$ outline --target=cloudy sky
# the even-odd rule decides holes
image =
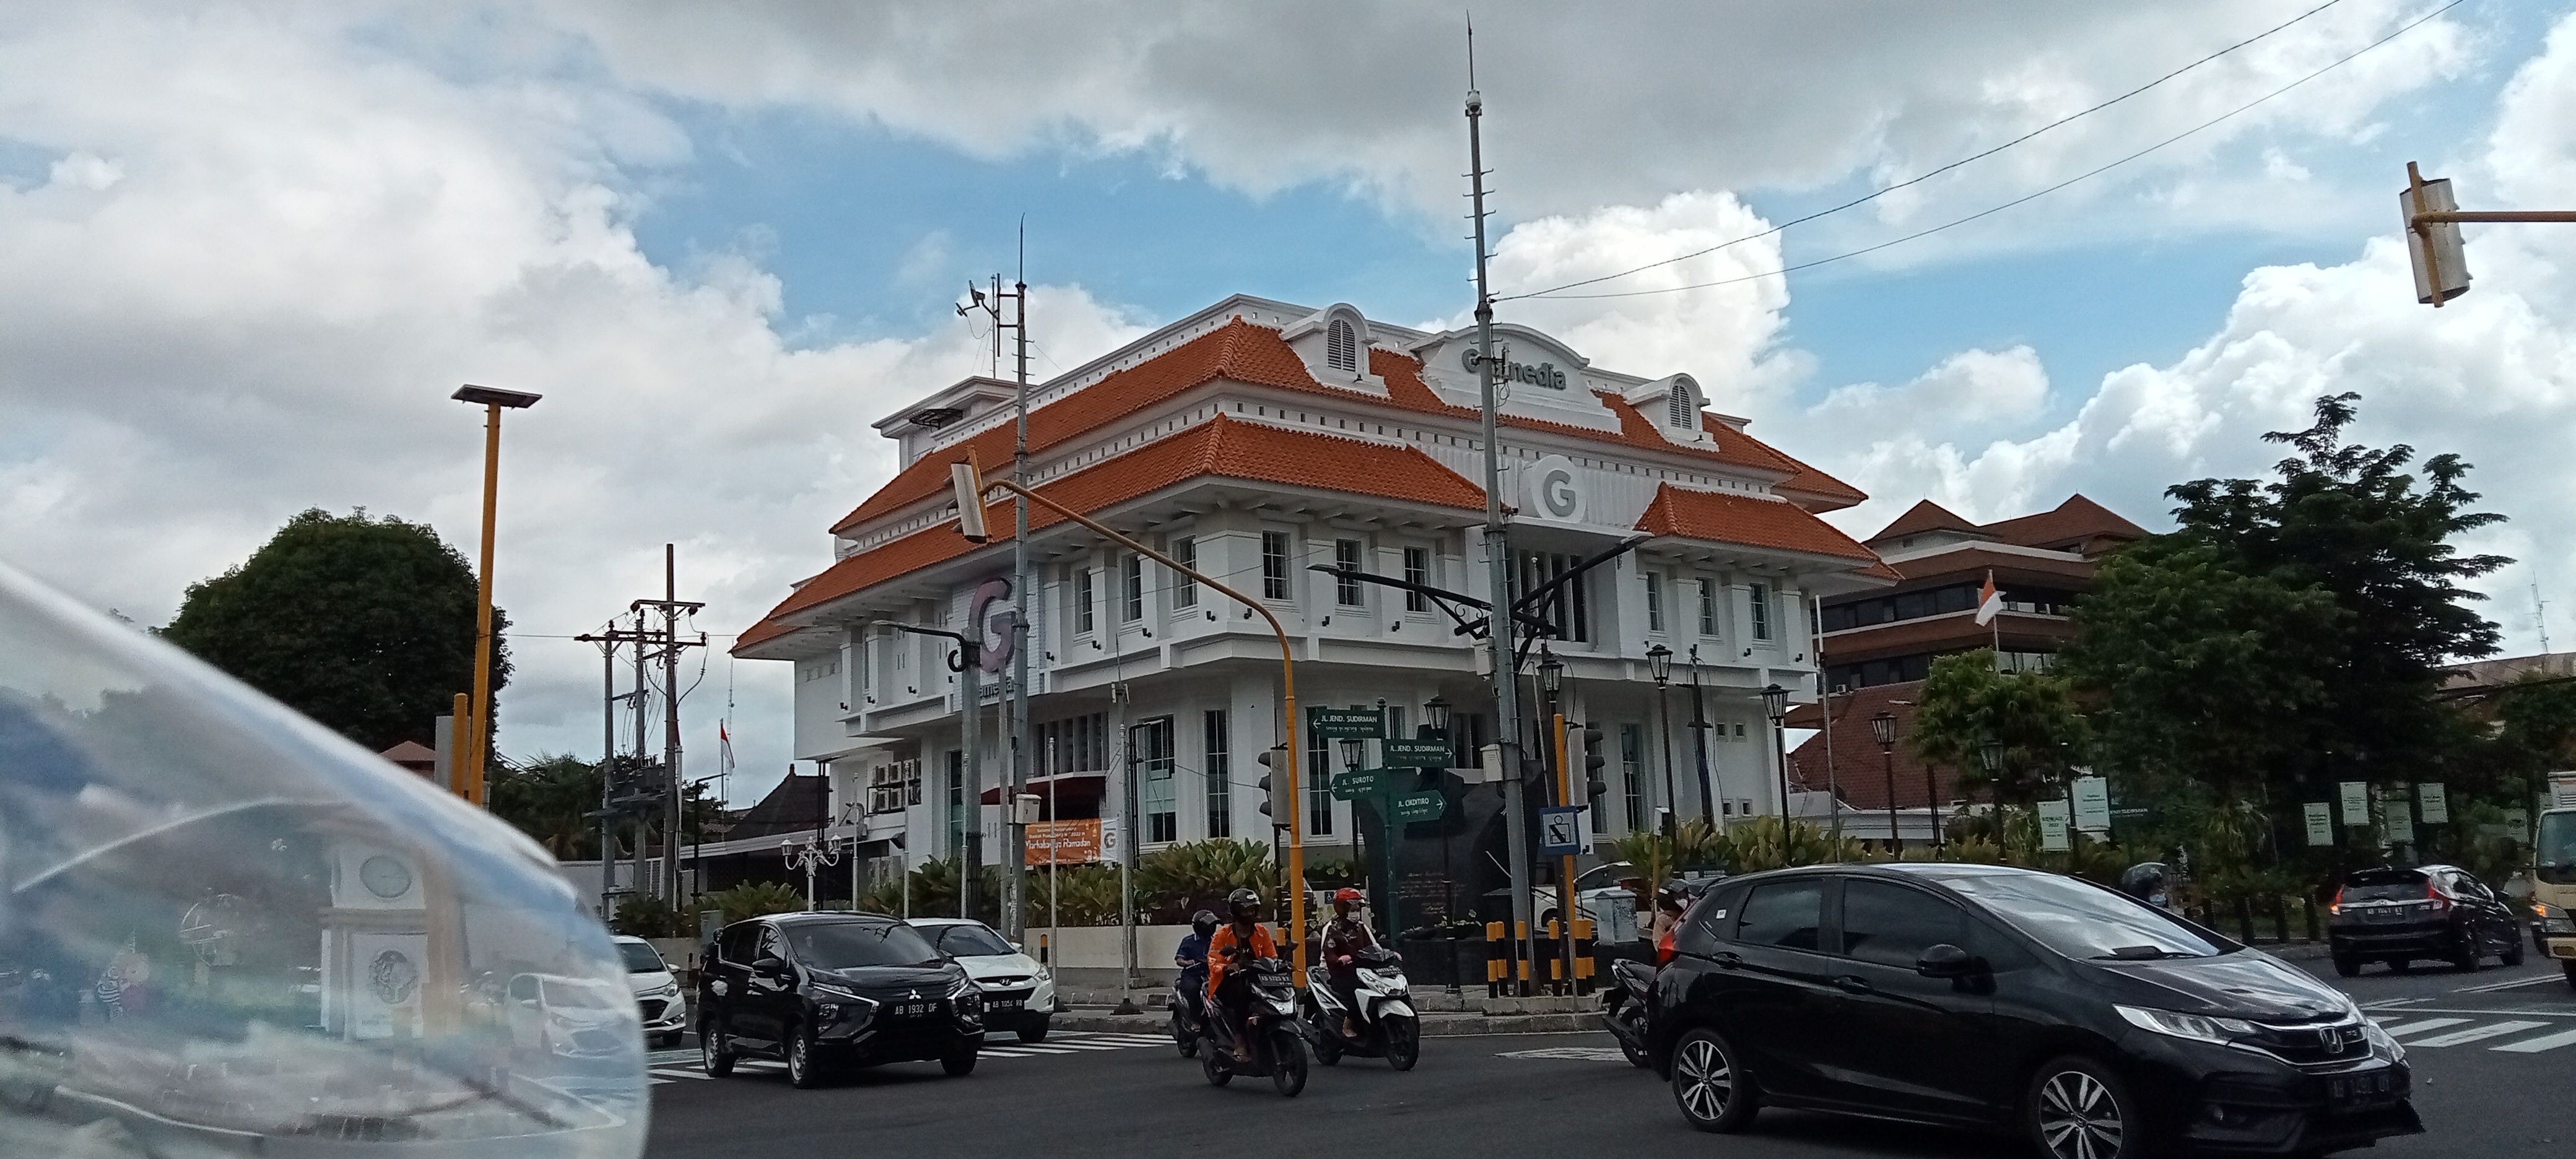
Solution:
[[[982,339],[949,310],[963,283],[1008,265],[1025,214],[1038,371],[1050,374],[1232,291],[1327,303],[1414,325],[1465,317],[1463,42],[1455,5],[1174,4],[132,3],[0,6],[0,558],[147,624],[307,506],[402,514],[469,546],[478,523],[479,423],[445,395],[465,380],[545,393],[508,427],[499,593],[523,628],[501,743],[512,754],[597,749],[596,653],[567,639],[658,587],[665,541],[719,646],[829,557],[826,527],[892,470],[868,423],[980,366]],[[2576,227],[2471,227],[2475,293],[2439,312],[2413,304],[2393,201],[2409,159],[2454,179],[2469,207],[2576,207],[2576,18],[2560,0],[2187,0],[2125,6],[1995,3],[1481,3],[1476,41],[1498,220],[1497,292],[1528,293],[1719,245],[1931,172],[2299,20],[2106,109],[1852,209],[1640,274],[1499,307],[1613,368],[1691,373],[1760,434],[1878,497],[1837,521],[1863,532],[1925,495],[1978,519],[2022,514],[2079,489],[2155,527],[2171,481],[2264,468],[2260,431],[2295,426],[2318,393],[2363,392],[2362,438],[2463,452],[2503,525],[2476,545],[2527,560],[2492,580],[2510,648],[2534,650],[2575,543]],[[687,707],[697,754],[731,699],[745,801],[785,769],[788,674],[717,650]],[[2103,173],[1928,237],[1778,276],[2014,201],[2226,117]]]

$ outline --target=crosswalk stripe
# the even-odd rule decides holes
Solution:
[[[1023,1049],[1007,1048],[983,1048],[978,1051],[979,1057],[1015,1058],[1031,1057],[1030,1053]]]
[[[1135,1049],[1134,1044],[1071,1040],[1069,1041],[1050,1041],[1045,1045],[1078,1051],[1097,1051]]]
[[[2491,1047],[2490,1050],[2519,1053],[2536,1053],[2576,1044],[2576,1030],[2570,1030]]]
[[[2432,1038],[2415,1040],[2407,1044],[2410,1049],[2453,1046],[2511,1034],[2548,1025],[2544,1022],[2524,1020],[2511,1020],[2438,1035]]]
[[[2461,993],[2487,993],[2533,985],[2556,982],[2558,979],[2543,975],[2533,977],[2512,979],[2504,981],[2459,988],[2454,992]]]
[[[2463,1018],[2433,1018],[2420,1021],[2383,1025],[2383,1030],[2393,1037],[2402,1037],[2411,1034],[2465,1024],[2470,1020]]]
[[[1111,1042],[1132,1046],[1153,1046],[1170,1044],[1173,1040],[1167,1035],[1113,1034],[1105,1034],[1077,1040]]]
[[[710,1077],[702,1072],[676,1069],[677,1068],[657,1068],[648,1072],[655,1076],[670,1079],[681,1079],[704,1080]]]

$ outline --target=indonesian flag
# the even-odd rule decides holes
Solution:
[[[1988,625],[2004,608],[2003,595],[1995,585],[1991,570],[1987,571],[1973,621],[1980,626]]]

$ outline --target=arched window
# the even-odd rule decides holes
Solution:
[[[1357,339],[1355,328],[1346,319],[1335,319],[1329,324],[1327,336],[1327,364],[1335,369],[1356,373],[1358,369]]]
[[[1668,396],[1668,425],[1678,429],[1695,429],[1698,408],[1691,385],[1685,380],[1676,380]]]

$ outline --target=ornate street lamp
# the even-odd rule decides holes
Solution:
[[[1774,683],[1766,686],[1761,693],[1767,715],[1772,725],[1776,768],[1779,790],[1779,804],[1783,821],[1783,833],[1786,840],[1786,825],[1791,812],[1784,722],[1789,694],[1786,688]]]
[[[1890,835],[1891,853],[1902,853],[1901,833],[1898,827],[1898,813],[1892,755],[1897,735],[1897,718],[1883,709],[1869,720],[1872,737],[1882,749]]]
[[[1650,674],[1659,686],[1668,683],[1671,671],[1673,653],[1669,648],[1661,644],[1656,644],[1649,648],[1646,654]]]
[[[1436,695],[1423,705],[1425,723],[1434,733],[1446,734],[1450,723],[1451,705],[1444,699]]]
[[[1542,693],[1552,699],[1561,692],[1564,666],[1543,643],[1542,658],[1537,668]]]
[[[1674,781],[1671,716],[1668,701],[1668,694],[1673,652],[1663,644],[1655,644],[1646,651],[1649,672],[1657,686],[1658,713],[1661,720],[1661,744],[1664,769],[1664,832],[1669,838],[1676,830],[1678,798]]]

